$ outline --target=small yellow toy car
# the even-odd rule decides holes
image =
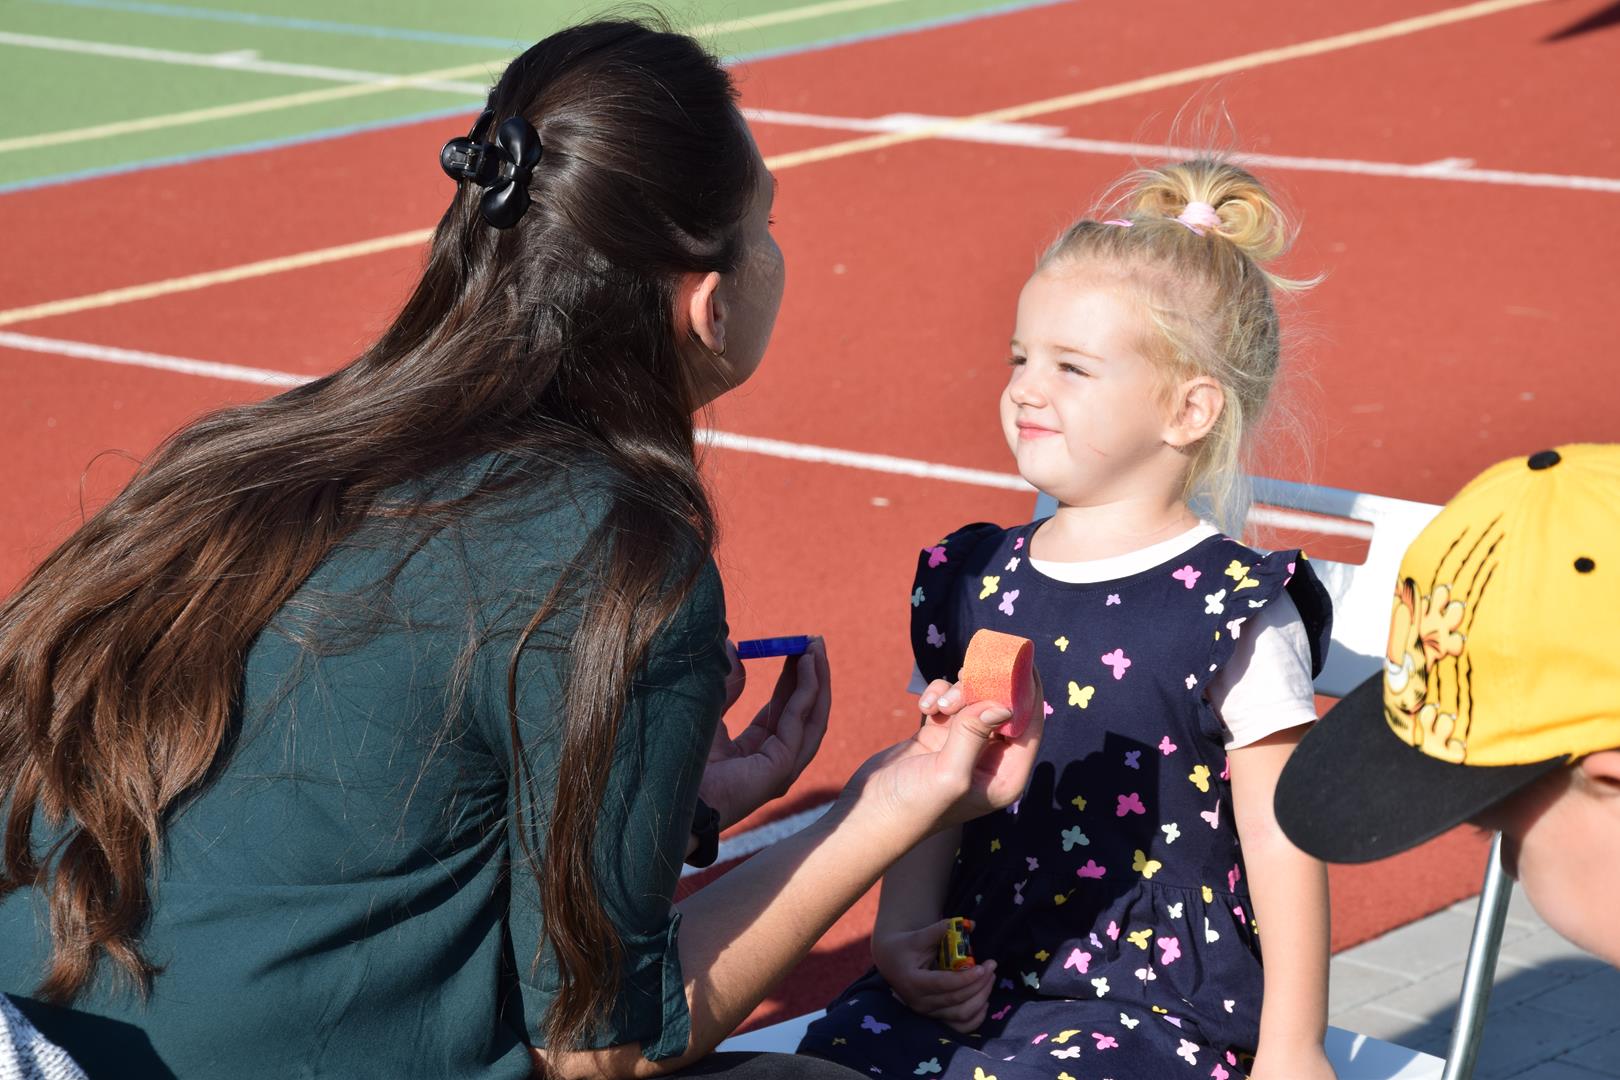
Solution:
[[[937,961],[937,969],[955,971],[975,966],[976,962],[971,951],[970,933],[974,925],[971,919],[960,917],[953,917],[939,943]]]

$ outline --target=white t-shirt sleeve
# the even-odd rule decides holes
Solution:
[[[1284,591],[1246,623],[1232,658],[1210,686],[1208,698],[1225,725],[1227,750],[1252,744],[1276,732],[1316,721],[1310,645],[1302,619],[1292,601]]]

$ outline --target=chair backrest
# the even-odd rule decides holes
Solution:
[[[1324,695],[1340,698],[1379,669],[1387,642],[1393,592],[1401,560],[1408,545],[1440,510],[1438,505],[1255,476],[1251,481],[1257,505],[1250,522],[1275,523],[1272,507],[1318,517],[1321,527],[1365,538],[1369,542],[1365,559],[1360,565],[1315,558],[1310,562],[1334,601],[1334,624],[1330,651],[1315,687]],[[1040,495],[1036,504],[1036,518],[1051,515],[1056,504],[1049,496]],[[1311,518],[1302,517],[1287,524],[1309,531]]]

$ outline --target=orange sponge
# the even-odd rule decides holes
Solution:
[[[994,701],[1012,710],[1012,718],[998,728],[997,732],[1015,740],[1022,735],[1040,704],[1036,701],[1033,686],[1033,644],[1030,639],[981,628],[973,636],[966,651],[960,676],[967,701]]]

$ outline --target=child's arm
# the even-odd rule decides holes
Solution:
[[[1325,864],[1301,852],[1285,837],[1274,818],[1273,799],[1278,774],[1306,728],[1299,725],[1229,752],[1234,817],[1249,875],[1253,918],[1261,928],[1265,963],[1259,1046],[1251,1080],[1331,1080],[1335,1075],[1322,1047],[1326,1026],[1329,955],[1329,902]]]
[[[912,1011],[933,1017],[962,1032],[974,1031],[984,1020],[996,969],[993,962],[956,971],[935,970],[937,949],[952,913],[942,911],[952,865],[961,839],[961,826],[952,826],[928,837],[895,862],[884,876],[872,938],[874,965]],[[942,680],[931,683],[918,702],[924,715],[955,712],[961,701],[940,700],[951,687]]]

